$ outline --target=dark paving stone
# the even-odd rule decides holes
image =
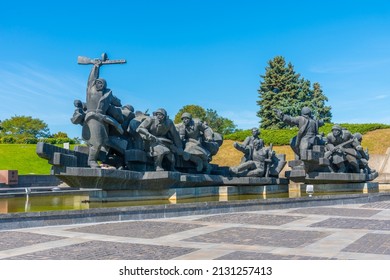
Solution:
[[[339,216],[360,217],[370,217],[380,212],[380,210],[362,209],[354,209],[342,208],[320,207],[318,208],[303,208],[290,211],[289,213],[307,214],[314,215]]]
[[[371,203],[368,203],[361,206],[363,208],[368,208],[385,209],[390,209],[390,202],[375,202]]]
[[[317,257],[309,256],[289,255],[285,255],[266,253],[248,252],[240,251],[236,251],[220,257],[216,259],[219,260],[333,260],[336,258],[329,258]]]
[[[34,245],[38,243],[42,243],[46,242],[59,240],[64,238],[60,237],[45,235],[30,233],[19,232],[13,231],[6,231],[4,232],[0,232],[0,250],[6,250],[13,249],[26,246]]]
[[[390,220],[363,219],[343,218],[329,218],[325,220],[317,223],[311,224],[310,227],[320,227],[333,228],[356,229],[380,230],[385,231],[390,230]]]
[[[244,213],[239,214],[230,214],[216,215],[203,218],[196,220],[199,221],[211,222],[220,223],[231,223],[246,224],[265,225],[269,225],[278,226],[298,220],[304,218],[303,216],[294,216],[272,215],[264,214]]]
[[[26,254],[10,258],[8,259],[23,260],[168,260],[197,250],[196,249],[165,246],[159,246],[136,244],[132,244],[112,242],[91,241],[79,244],[78,244]]]
[[[251,245],[273,246],[293,248],[310,244],[329,235],[330,234],[316,231],[305,231],[287,230],[265,229],[244,228],[240,227],[234,227],[213,232],[186,239],[183,241],[200,242],[211,243],[228,244]]]
[[[345,248],[341,251],[348,252],[364,253],[373,254],[377,254],[390,255],[390,235],[386,234],[382,234],[368,233]]]
[[[168,235],[179,232],[190,230],[195,228],[202,227],[202,225],[186,224],[181,223],[165,222],[143,221],[133,221],[135,222],[130,222],[110,223],[81,227],[69,230],[71,231],[82,232],[86,233],[99,234],[114,236],[130,237],[139,238],[146,238],[150,239]]]

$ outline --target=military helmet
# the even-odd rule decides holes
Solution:
[[[335,125],[332,127],[332,131],[335,130],[337,130],[342,131],[342,127],[339,125]]]
[[[181,119],[185,118],[192,119],[192,115],[190,113],[184,112],[181,117]]]
[[[161,108],[158,109],[154,112],[154,116],[156,113],[160,113],[164,115],[165,116],[167,116],[167,113],[165,109]]]
[[[107,87],[107,83],[105,79],[101,78],[99,78],[95,80],[95,84],[100,83],[101,83],[103,88],[106,88]]]
[[[353,137],[359,141],[360,143],[362,140],[362,134],[357,132],[358,133],[354,133],[353,136]]]
[[[304,115],[310,115],[311,113],[311,109],[310,108],[305,106],[305,108],[304,106],[301,110],[301,114]]]

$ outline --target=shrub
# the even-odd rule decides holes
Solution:
[[[38,143],[38,139],[37,138],[27,137],[26,138],[18,139],[17,143],[20,144],[36,144]]]
[[[263,130],[260,131],[260,137],[264,140],[265,144],[269,145],[271,143],[275,145],[288,145],[290,141],[298,132],[298,128],[294,128],[290,129],[285,129]],[[343,123],[339,125],[347,129],[352,133],[358,132],[364,135],[368,132],[380,129],[390,128],[390,125],[376,123],[360,124],[351,124]],[[224,138],[225,139],[241,142],[245,140],[246,137],[251,135],[251,129],[246,130],[242,130],[232,134],[225,135]],[[331,132],[331,130],[334,124],[327,123],[319,129],[319,133],[326,135]]]
[[[1,143],[6,144],[12,144],[16,143],[16,139],[12,136],[5,136],[1,138]]]

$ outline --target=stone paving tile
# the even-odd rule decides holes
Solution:
[[[219,223],[232,223],[245,224],[266,225],[279,226],[288,223],[304,218],[304,216],[294,216],[272,215],[263,214],[243,213],[238,214],[227,214],[217,215],[201,218],[196,221],[201,221]]]
[[[316,215],[337,216],[361,217],[370,217],[380,212],[380,210],[365,209],[349,208],[326,207],[323,207],[319,208],[303,208],[290,211],[289,213],[307,214]]]
[[[280,230],[274,229],[261,229],[237,227],[233,227],[231,228],[225,229],[193,237],[184,240],[182,241],[198,242],[226,244],[227,243],[243,245],[254,245],[269,246],[293,248],[310,244],[315,242],[329,235],[328,233],[313,231]]]
[[[390,209],[390,202],[372,202],[374,203],[369,203],[361,205],[360,207],[365,208],[369,208],[386,209]]]
[[[203,225],[187,224],[183,223],[148,221],[135,221],[131,222],[110,223],[87,226],[75,228],[69,231],[83,232],[85,233],[100,234],[114,236],[128,237],[141,238],[145,238],[149,239],[169,235],[175,233],[193,229],[199,227],[203,227]]]
[[[165,246],[160,246],[137,244],[133,244],[113,242],[90,241],[84,243],[67,246],[25,254],[10,258],[8,259],[19,260],[167,260],[196,251],[196,249]]]
[[[240,251],[236,251],[220,257],[215,260],[335,260],[335,258],[327,258],[311,256],[288,255],[284,255],[268,253],[248,252]]]
[[[64,239],[61,237],[57,237],[53,236],[22,232],[12,231],[6,231],[4,232],[0,232],[0,250],[6,250],[13,249],[26,246],[34,245],[38,243],[42,243]]]
[[[348,252],[364,253],[373,254],[379,254],[390,255],[390,235],[384,234],[368,233],[345,248],[341,251]]]
[[[311,224],[310,227],[336,228],[347,229],[360,229],[375,230],[379,230],[390,231],[390,220],[363,219],[343,218],[329,218],[323,221]]]

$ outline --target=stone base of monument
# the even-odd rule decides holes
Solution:
[[[313,184],[294,182],[290,182],[289,187],[289,198],[296,197],[300,197],[306,195],[320,195],[342,193],[374,193],[379,191],[379,184],[376,182],[370,182],[348,183],[330,183],[332,184],[318,183]],[[309,189],[308,184],[312,186],[309,194],[307,191]]]
[[[294,170],[294,169],[290,171],[286,171],[285,175],[290,181],[304,183],[322,184],[343,183],[355,183],[371,181],[375,179],[378,176],[378,172],[374,172],[370,174],[358,173],[341,173],[319,172],[313,172],[307,173],[303,170]]]
[[[381,173],[375,180],[379,185],[379,191],[390,191],[390,173]]]
[[[213,196],[255,194],[287,193],[288,189],[288,180],[283,178],[237,177],[225,177],[221,175],[197,174],[186,174],[178,172],[164,171],[141,172],[124,170],[110,169],[99,169],[73,167],[59,168],[53,167],[52,173],[67,184],[72,187],[84,189],[101,189],[101,191],[95,193],[94,198],[104,200],[140,200],[173,199]],[[224,186],[228,188],[223,189]]]

